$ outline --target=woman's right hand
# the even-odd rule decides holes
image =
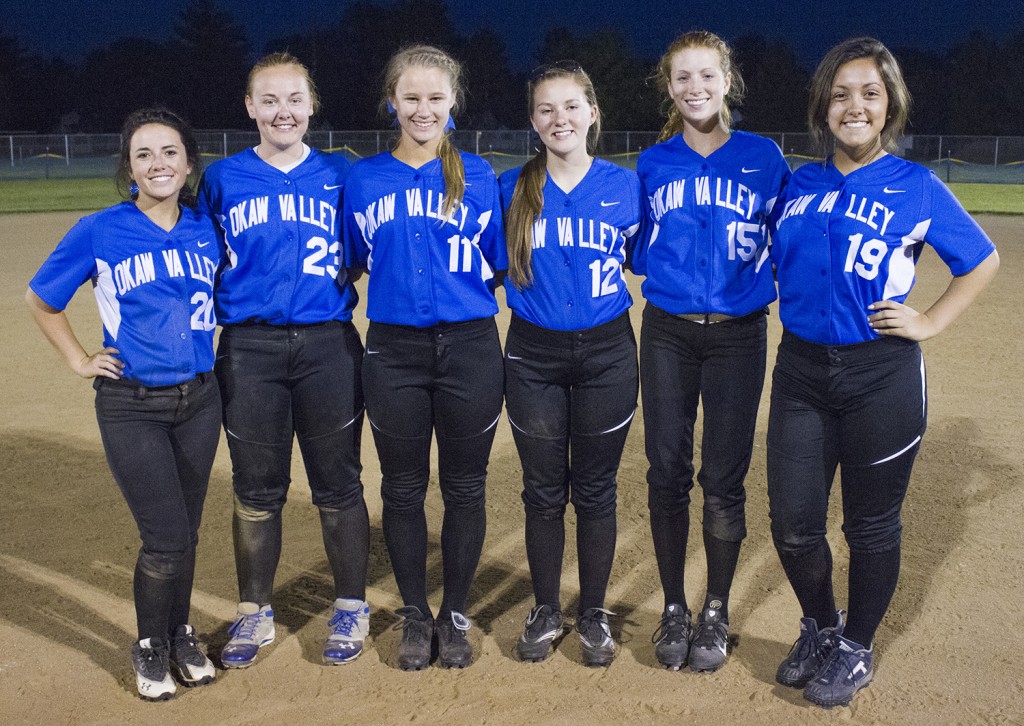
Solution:
[[[120,351],[112,347],[107,347],[96,353],[82,358],[73,369],[76,374],[83,378],[90,379],[100,376],[117,380],[123,375],[124,363],[114,355],[119,355]]]

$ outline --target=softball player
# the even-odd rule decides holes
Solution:
[[[804,697],[823,707],[844,705],[873,678],[873,637],[895,590],[900,564],[900,510],[925,426],[927,402],[923,359],[917,342],[937,335],[963,311],[995,275],[999,259],[990,240],[930,170],[891,155],[907,121],[910,99],[897,62],[884,45],[868,37],[841,42],[824,57],[812,80],[808,125],[826,161],[804,165],[793,176],[771,215],[774,230],[771,258],[777,268],[783,336],[773,377],[768,435],[768,486],[774,543],[803,611],[798,639],[778,670],[775,680],[784,685],[804,688]],[[848,620],[836,611],[832,582],[832,557],[825,535],[829,492],[837,465],[841,467],[844,532],[850,551]],[[947,290],[922,314],[902,304],[914,283],[914,265],[926,242],[931,245],[955,275]]]
[[[429,666],[432,636],[437,638],[440,666],[461,668],[470,665],[472,653],[466,634],[471,624],[464,614],[469,588],[479,559],[485,531],[484,497],[487,462],[502,402],[503,372],[500,344],[492,316],[498,311],[493,292],[497,273],[507,267],[497,183],[491,167],[481,158],[455,150],[446,132],[462,98],[459,64],[443,52],[425,45],[404,49],[391,58],[385,73],[384,102],[392,110],[401,134],[394,149],[356,163],[348,180],[344,201],[346,264],[369,270],[367,315],[370,320],[363,371],[367,408],[382,471],[383,531],[404,606],[398,665],[408,671]],[[426,575],[427,534],[424,507],[432,433],[437,437],[440,487],[446,508],[441,536],[444,595],[435,625],[427,599]]]
[[[210,473],[219,439],[220,396],[213,374],[213,282],[221,257],[215,228],[209,220],[188,207],[201,166],[197,144],[188,125],[168,110],[146,109],[131,114],[123,126],[117,176],[119,188],[133,198],[80,220],[67,234],[31,280],[26,297],[36,323],[75,373],[94,382],[97,418],[108,463],[137,524],[142,542],[133,577],[138,636],[131,653],[139,696],[148,700],[164,700],[175,696],[175,677],[186,687],[213,682],[215,669],[198,645],[193,627],[188,624],[198,531]],[[89,355],[73,332],[63,310],[80,286],[91,278],[104,329],[103,350]]]
[[[510,423],[523,468],[527,553],[536,601],[516,646],[520,659],[543,661],[564,629],[559,594],[564,543],[564,514],[570,495],[577,515],[580,591],[577,625],[585,665],[609,666],[616,652],[603,603],[616,543],[616,475],[638,396],[637,348],[627,310],[632,304],[622,271],[627,245],[640,223],[639,181],[635,173],[591,156],[600,132],[600,113],[591,80],[576,62],[566,61],[536,69],[528,85],[531,122],[544,146],[525,166],[505,172],[499,180],[506,217],[510,268],[506,284],[507,300],[513,314],[506,341],[506,399]]]
[[[259,648],[275,639],[271,593],[281,548],[281,513],[289,487],[292,440],[297,435],[314,503],[318,507],[326,553],[334,578],[335,602],[322,658],[327,665],[349,662],[359,655],[370,624],[365,588],[368,547],[368,518],[361,485],[360,442],[363,406],[360,382],[362,346],[350,317],[357,298],[339,258],[340,195],[350,166],[344,158],[319,152],[302,143],[310,117],[318,108],[318,95],[306,68],[288,53],[276,53],[259,60],[250,73],[245,103],[260,132],[260,144],[210,166],[201,187],[200,206],[219,220],[230,257],[219,279],[215,308],[223,326],[216,364],[223,397],[224,423],[233,465],[234,506],[233,527],[240,605],[221,659],[227,668],[245,668],[255,660]]]
[[[659,144],[640,154],[637,169],[649,207],[645,233],[635,252],[634,271],[647,277],[641,289],[647,301],[643,317],[640,358],[651,526],[665,602],[664,614],[653,638],[659,663],[674,670],[688,663],[694,671],[713,671],[725,664],[728,639],[728,599],[742,541],[746,534],[744,480],[751,457],[756,416],[764,380],[766,348],[766,308],[776,297],[770,267],[764,264],[767,253],[766,217],[788,176],[788,166],[773,141],[730,129],[729,103],[740,99],[744,85],[725,42],[711,32],[693,31],[674,40],[659,63],[657,77],[672,107]],[[703,533],[708,575],[706,599],[693,630],[684,590],[684,565],[688,538],[690,491],[693,485],[693,435],[699,400],[704,412],[699,482],[704,492]]]

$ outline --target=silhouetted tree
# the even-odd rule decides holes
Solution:
[[[734,57],[747,87],[746,96],[740,108],[740,122],[736,125],[745,129],[764,132],[805,130],[806,126],[806,116],[810,73],[801,63],[792,47],[786,41],[777,39],[767,40],[759,35],[751,34],[739,37],[731,43],[734,50]]]
[[[236,128],[244,125],[247,118],[243,102],[248,71],[248,44],[241,26],[235,22],[229,13],[220,9],[214,0],[192,0],[181,10],[175,30],[172,49],[177,65],[175,91],[170,97],[171,105],[184,114],[196,128]]]

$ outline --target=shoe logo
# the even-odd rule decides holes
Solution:
[[[886,186],[886,187],[883,188],[883,192],[887,194],[905,193],[906,191],[907,190],[891,189]]]
[[[342,185],[330,185],[324,184],[324,190],[328,191],[337,189],[341,188]]]
[[[209,241],[205,241],[207,242],[200,242],[196,245],[200,248],[207,246],[212,242]]]
[[[863,661],[859,661],[856,665],[852,670],[851,677],[855,676],[859,673],[866,674],[867,670]]]
[[[717,610],[721,609],[722,605],[721,601],[717,600],[713,600],[708,604],[708,608],[712,610]]]
[[[466,631],[471,628],[471,624],[468,618],[464,615],[455,611],[451,611],[451,616],[453,624],[458,630]]]
[[[753,173],[761,171],[761,169],[747,169],[746,167],[742,167],[741,172],[745,174]]]
[[[614,206],[620,204],[620,202],[619,201],[611,202],[607,202],[602,200],[599,205],[603,207],[607,207]]]

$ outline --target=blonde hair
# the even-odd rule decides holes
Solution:
[[[652,78],[665,96],[664,102],[667,108],[667,120],[659,135],[658,141],[662,142],[682,132],[683,128],[683,117],[668,92],[671,76],[671,68],[673,59],[676,54],[688,48],[705,48],[718,52],[723,77],[731,84],[720,110],[720,123],[727,129],[731,128],[732,117],[729,105],[739,105],[745,92],[745,85],[739,70],[734,63],[730,47],[721,37],[709,31],[698,30],[685,33],[673,40],[659,62]]]
[[[531,262],[533,239],[533,224],[543,211],[543,188],[546,182],[547,148],[542,144],[538,151],[523,167],[517,180],[514,192],[505,216],[506,236],[509,262],[508,277],[518,290],[533,284]],[[557,64],[539,68],[527,84],[528,105],[532,117],[537,87],[547,80],[569,78],[579,85],[589,105],[597,111],[596,121],[589,128],[586,141],[588,153],[593,154],[596,149],[601,127],[601,115],[592,81],[582,68],[574,64],[571,68],[561,67]]]
[[[911,98],[899,65],[892,53],[878,40],[868,37],[847,39],[829,50],[819,64],[811,80],[808,113],[808,126],[815,149],[825,159],[835,151],[835,140],[828,125],[828,109],[831,103],[832,85],[839,68],[849,62],[863,58],[873,59],[883,81],[888,98],[887,115],[881,134],[881,148],[890,153],[895,152],[909,118],[911,103]]]
[[[320,106],[320,99],[319,94],[308,69],[299,59],[287,52],[276,52],[266,55],[258,60],[248,74],[246,89],[246,96],[252,98],[254,80],[258,73],[269,68],[280,66],[293,66],[304,78],[309,90],[313,113],[318,113]]]
[[[394,98],[399,79],[406,70],[412,67],[431,68],[437,69],[447,74],[452,89],[454,104],[451,111],[452,115],[456,115],[464,100],[464,93],[461,82],[462,66],[447,53],[435,47],[426,45],[417,45],[402,49],[392,56],[385,69],[383,86],[384,96],[381,102],[382,111],[386,112],[389,99]],[[462,201],[465,193],[465,171],[461,156],[450,140],[450,132],[444,131],[437,152],[441,160],[445,189],[445,200],[442,212],[443,216],[448,217]]]

